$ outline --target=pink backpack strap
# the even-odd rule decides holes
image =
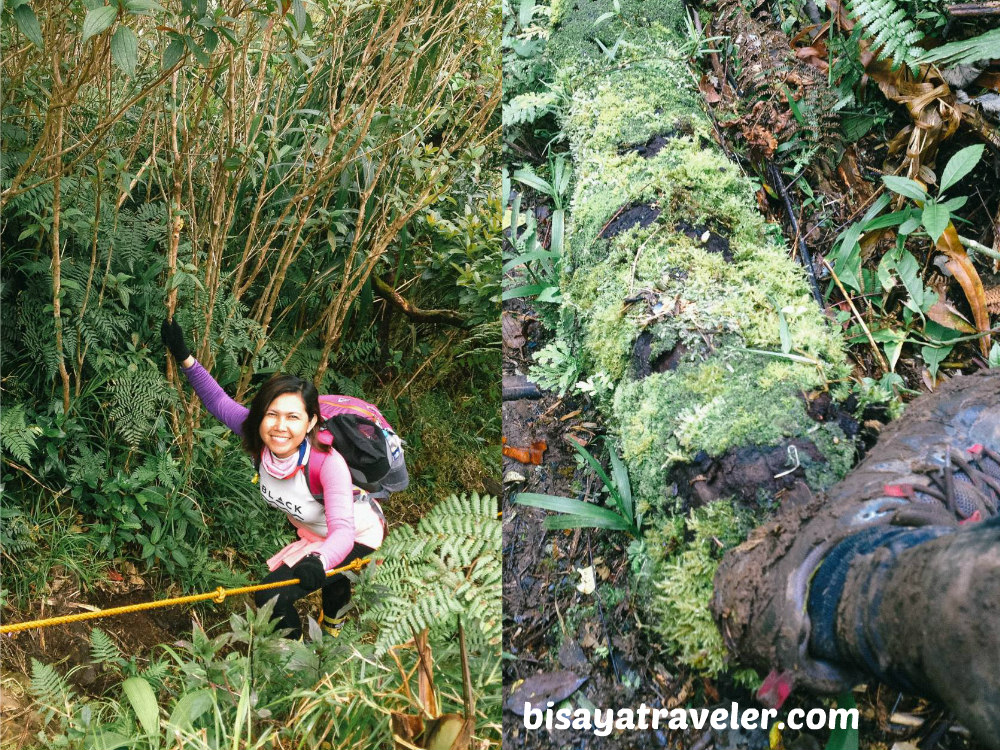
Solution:
[[[321,469],[329,453],[312,449],[309,454],[309,458],[307,462],[308,484],[309,489],[315,499],[323,501],[323,491],[320,477]]]

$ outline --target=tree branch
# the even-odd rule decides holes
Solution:
[[[404,298],[388,284],[373,274],[372,278],[375,293],[396,307],[408,317],[413,320],[420,322],[435,323],[464,328],[468,326],[468,321],[459,313],[449,310],[426,310],[418,308]]]

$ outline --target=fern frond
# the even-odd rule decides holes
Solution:
[[[74,694],[65,678],[61,675],[50,665],[42,663],[32,657],[32,674],[29,686],[29,691],[36,701],[44,706],[58,710],[64,710],[66,703],[73,699]]]
[[[502,107],[502,122],[504,128],[535,122],[543,116],[557,111],[559,99],[558,93],[551,91],[525,93],[514,97]]]
[[[872,40],[874,47],[878,49],[879,59],[893,59],[895,67],[904,64],[915,70],[923,51],[917,44],[923,37],[923,33],[916,29],[915,23],[907,17],[906,10],[898,7],[895,0],[852,0],[850,7],[851,15],[865,28],[864,36]]]
[[[949,43],[923,53],[916,59],[921,63],[935,63],[941,65],[971,64],[1000,57],[1000,29],[995,29],[972,38]]]
[[[502,568],[500,559],[501,525],[496,516],[496,499],[473,493],[459,496],[452,495],[436,506],[420,521],[416,529],[404,527],[394,531],[378,553],[382,561],[372,583],[379,587],[381,596],[378,602],[362,614],[362,621],[378,624],[376,650],[382,654],[392,645],[404,642],[423,628],[448,638],[454,632],[456,616],[462,616],[472,648],[494,647],[499,645],[502,621],[501,598]]]
[[[118,647],[112,640],[108,634],[99,628],[94,627],[91,631],[91,657],[92,661],[98,664],[119,664],[122,660],[121,653]]]
[[[24,403],[6,407],[0,413],[0,446],[7,451],[18,461],[22,463],[30,463],[32,453],[37,447],[35,442],[36,432],[27,424]]]

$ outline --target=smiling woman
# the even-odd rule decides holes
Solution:
[[[321,440],[319,431],[322,420],[319,395],[312,382],[292,375],[275,375],[260,388],[248,408],[233,400],[190,353],[180,325],[171,319],[164,321],[161,330],[164,345],[176,359],[197,394],[210,413],[243,438],[243,447],[256,464],[261,498],[271,507],[284,512],[299,537],[268,560],[269,572],[262,584],[299,579],[297,583],[257,594],[258,607],[275,598],[274,617],[292,639],[302,636],[301,622],[293,603],[316,589],[323,589],[320,623],[329,634],[336,636],[344,619],[337,616],[350,599],[350,582],[342,573],[328,578],[326,571],[369,555],[381,546],[387,527],[378,501],[363,488],[354,486],[356,477],[340,452]],[[374,407],[370,406],[372,437],[386,437],[388,474],[366,486],[381,496],[406,488],[408,480],[399,439]]]

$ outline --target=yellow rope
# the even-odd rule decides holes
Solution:
[[[227,596],[272,589],[298,583],[297,579],[230,589],[219,587],[213,592],[142,603],[104,610],[81,613],[0,626],[0,634],[12,633],[35,628],[39,628],[85,620],[129,613],[163,607],[194,603],[211,599],[217,603],[222,603]],[[344,571],[361,569],[363,565],[369,562],[371,558],[355,559],[349,564],[327,572],[328,577]]]

